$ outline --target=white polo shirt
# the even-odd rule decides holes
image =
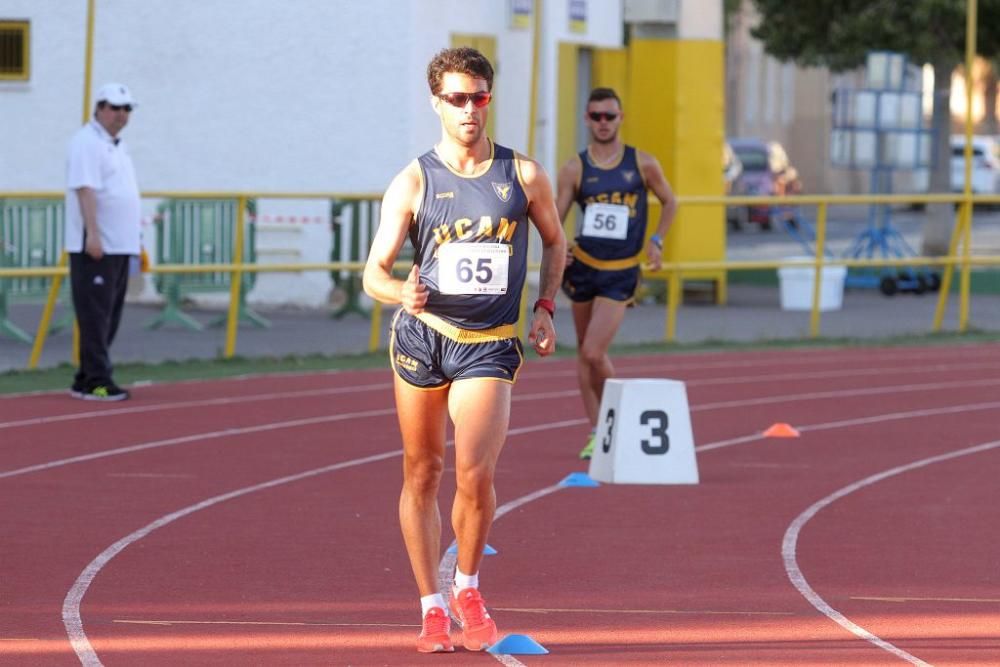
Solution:
[[[69,142],[67,161],[67,188],[65,200],[65,249],[70,252],[82,252],[84,248],[83,235],[84,225],[76,189],[87,186],[95,191],[97,220],[104,253],[138,255],[140,251],[141,200],[133,164],[124,141],[116,142],[96,120],[92,120],[77,131]]]

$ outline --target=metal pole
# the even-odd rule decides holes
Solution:
[[[538,98],[538,83],[539,61],[542,27],[543,0],[534,0],[534,15],[530,93],[529,98],[527,152],[530,157],[534,157],[535,150]],[[518,337],[522,339],[525,337],[527,306],[530,297],[528,293],[528,283],[526,279],[522,292],[517,327]],[[532,235],[529,234],[527,252],[530,258]],[[555,261],[561,261],[560,257]]]
[[[811,317],[810,318],[810,335],[813,339],[819,336],[820,320],[820,297],[824,255],[827,217],[827,205],[819,204],[817,212],[815,262]]]
[[[236,227],[234,237],[233,259],[234,269],[231,274],[230,296],[224,357],[231,359],[234,355],[238,328],[242,274],[241,266],[243,259],[245,212],[247,201],[246,196],[240,196],[237,205]]]
[[[975,55],[977,24],[977,0],[967,0],[967,15],[965,61],[965,91],[966,95],[964,165],[964,185],[963,194],[966,211],[964,218],[964,228],[963,241],[959,316],[958,329],[963,333],[967,330],[969,317],[970,255],[972,215],[971,186],[972,134],[973,130],[972,113],[972,71]]]

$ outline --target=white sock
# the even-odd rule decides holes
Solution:
[[[429,610],[433,607],[439,607],[447,612],[447,606],[442,593],[431,594],[420,598],[421,606],[421,613],[422,617],[426,615]]]
[[[456,568],[453,592],[456,596],[462,590],[469,588],[478,589],[479,581],[478,572],[471,575],[466,575]]]

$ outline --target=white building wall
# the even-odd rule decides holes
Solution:
[[[440,125],[430,106],[425,67],[434,53],[450,45],[452,33],[495,36],[497,47],[494,114],[497,141],[527,152],[533,30],[511,28],[510,3],[504,0],[192,0],[95,0],[92,89],[109,80],[128,83],[139,103],[125,132],[143,191],[340,192],[380,194],[397,171],[440,139]],[[87,1],[83,0],[0,0],[0,17],[31,21],[31,77],[27,83],[0,82],[0,190],[38,191],[63,189],[65,143],[82,121]],[[544,5],[536,155],[551,174],[555,169],[557,41],[572,41],[598,46],[622,45],[622,12],[619,0],[587,1],[586,33],[572,33],[569,26],[569,0],[547,0]],[[328,204],[261,200],[258,215],[271,221],[258,237],[263,261],[324,261],[329,258],[330,232]],[[285,283],[297,277],[262,273],[252,296],[302,294]],[[272,230],[278,218],[297,217],[308,231],[292,234]],[[327,297],[314,295],[300,299],[313,305]],[[144,209],[150,218],[155,202],[146,201]]]

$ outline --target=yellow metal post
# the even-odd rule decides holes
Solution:
[[[543,0],[535,0],[532,51],[532,71],[529,96],[527,154],[533,158],[535,150],[538,98],[538,81],[539,59],[541,44]],[[529,282],[526,280],[522,289],[517,327],[517,334],[520,339],[525,339],[527,325],[526,320],[527,308],[530,297],[528,288]],[[530,258],[532,235],[529,234],[527,251]]]
[[[972,71],[975,55],[977,24],[977,0],[967,0],[967,11],[965,61],[965,90],[966,96],[964,162],[964,182],[963,195],[966,208],[963,232],[963,244],[961,275],[960,300],[958,330],[963,333],[967,330],[969,313],[970,260],[971,230],[973,206],[971,199],[971,188],[972,134],[973,130],[972,111],[973,84]]]
[[[27,366],[29,370],[37,367],[50,327],[53,312],[61,285],[62,279],[62,274],[58,274],[53,277],[52,282],[33,343]],[[64,250],[60,257],[58,267],[65,267],[68,262],[68,253]]]
[[[95,15],[95,0],[88,0],[87,11],[87,20],[85,44],[84,74],[83,89],[83,100],[82,123],[87,123],[91,115],[90,102],[90,94],[92,79],[93,43]]]
[[[825,203],[818,204],[816,227],[816,248],[812,305],[810,321],[810,335],[813,339],[819,336],[820,326],[820,297],[825,248],[825,242],[827,219],[827,207]]]
[[[963,242],[960,287],[960,293],[958,327],[959,332],[963,333],[967,331],[969,318],[970,306],[969,301],[970,297],[971,267],[970,261],[971,239],[972,211],[973,206],[971,201],[967,201],[965,205],[967,210],[965,222],[963,228]]]
[[[674,342],[676,337],[676,331],[677,313],[682,296],[682,276],[679,270],[674,269],[669,272],[667,295],[667,317],[665,331],[665,342]]]
[[[382,310],[382,305],[380,301],[375,301],[371,313],[371,324],[368,351],[371,353],[377,352],[379,346],[381,330]]]
[[[95,10],[95,0],[88,0],[85,48],[82,117],[82,123],[86,124],[89,120],[91,115],[90,103],[90,93],[92,81]],[[72,327],[71,362],[74,366],[79,366],[80,360],[80,333],[78,321],[74,318]]]
[[[939,289],[938,301],[935,312],[935,316],[932,328],[932,332],[939,332],[941,329],[950,291],[954,266],[950,263],[943,269]],[[961,204],[954,226],[949,244],[948,257],[952,257],[956,255],[966,217],[965,210],[968,202]]]
[[[245,211],[248,199],[244,196],[239,196],[238,201],[233,257],[234,268],[231,274],[230,299],[229,306],[224,357],[229,358],[234,357],[238,325],[240,296],[242,277],[242,271],[241,267],[243,260]]]

